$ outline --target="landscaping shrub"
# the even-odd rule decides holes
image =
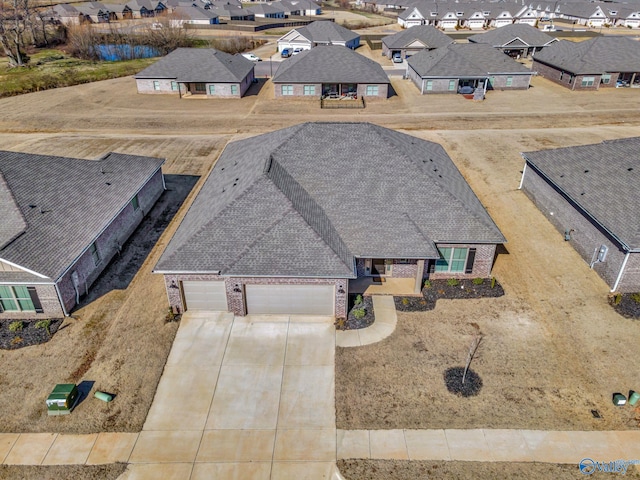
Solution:
[[[634,302],[639,303],[640,303],[640,292],[636,293],[634,293],[630,295],[631,298]]]
[[[473,284],[478,285],[482,285],[484,283],[484,279],[482,278],[475,278],[472,280]]]
[[[364,308],[357,308],[352,310],[352,313],[355,318],[359,320],[360,319],[364,318],[366,311]]]
[[[425,280],[424,284],[424,288],[431,288],[432,285],[430,281],[429,280]]]
[[[458,280],[454,278],[451,278],[447,280],[447,285],[450,286],[454,287],[459,285],[459,281]]]
[[[41,329],[41,328],[45,329],[48,335],[51,335],[50,330],[50,328],[51,320],[47,319],[45,320],[40,320],[35,323],[35,328]]]
[[[495,288],[496,283],[496,279],[497,278],[493,277],[491,279],[491,287],[492,289]]]
[[[362,295],[357,295],[354,301],[354,305],[360,305],[364,302],[363,301]]]
[[[401,301],[404,306],[405,304],[405,306],[409,304],[409,299],[405,297],[403,297]]]
[[[22,331],[23,327],[23,322],[21,321],[13,321],[9,326],[9,330],[12,332]]]

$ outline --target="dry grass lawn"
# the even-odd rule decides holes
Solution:
[[[75,478],[80,479],[109,480],[114,480],[119,477],[125,470],[127,465],[123,463],[116,464],[96,465],[76,465],[42,466],[4,465],[0,465],[0,480],[59,480]]]

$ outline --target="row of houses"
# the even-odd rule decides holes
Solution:
[[[231,311],[235,314],[313,314],[346,316],[351,283],[372,278],[405,278],[419,292],[425,279],[490,277],[497,248],[507,240],[441,145],[368,123],[307,123],[228,143],[155,266],[154,273],[163,275],[169,304],[176,313],[191,310]],[[164,191],[163,159],[110,153],[95,161],[0,151],[0,205],[5,215],[0,228],[0,318],[52,318],[69,315]],[[640,138],[629,138],[590,145],[522,153],[525,163],[519,187],[559,231],[558,238],[571,243],[589,268],[594,269],[615,292],[637,292],[640,288],[640,242],[636,226],[640,202],[638,183]]]
[[[563,1],[531,3],[517,2],[500,2],[478,1],[471,2],[420,0],[360,0],[359,3],[364,7],[379,11],[389,11],[398,12],[398,23],[406,28],[417,25],[430,25],[447,30],[462,28],[473,30],[480,30],[490,28],[497,28],[516,23],[538,26],[540,22],[548,22],[559,18],[579,25],[592,27],[611,26],[619,26],[631,28],[640,28],[640,5],[602,2]]]
[[[268,4],[256,4],[244,9],[240,0],[207,0],[207,2],[178,0],[133,0],[125,4],[108,4],[97,2],[85,2],[73,5],[67,4],[58,4],[51,8],[50,13],[52,20],[66,25],[72,25],[85,22],[94,23],[106,23],[112,21],[141,18],[154,17],[171,13],[171,21],[173,26],[180,26],[184,24],[217,24],[221,21],[253,21],[257,18],[287,18],[291,16],[316,16],[322,13],[321,7],[311,0],[283,0],[272,2]]]

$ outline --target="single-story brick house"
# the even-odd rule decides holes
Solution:
[[[351,50],[336,46],[321,46],[303,52],[282,62],[278,68],[272,79],[276,98],[286,98],[292,96],[303,96],[309,98],[333,97],[380,98],[387,98],[390,80],[380,64]]]
[[[169,20],[169,25],[175,28],[179,28],[186,24],[195,25],[208,25],[219,24],[219,20],[218,15],[211,11],[197,6],[192,5],[190,6],[181,6],[174,8]]]
[[[228,144],[156,265],[154,272],[164,275],[170,305],[178,312],[191,309],[231,311],[235,314],[314,314],[346,316],[349,282],[363,276],[414,278],[415,292],[419,292],[424,278],[464,278],[489,277],[497,246],[506,240],[441,145],[368,123],[306,123]]]
[[[483,96],[487,90],[525,90],[529,88],[532,72],[525,66],[503,53],[486,44],[470,44],[452,44],[429,51],[424,51],[412,56],[407,60],[408,66],[407,72],[409,77],[418,88],[422,94],[439,93],[457,93],[461,87],[469,86],[480,90]]]
[[[587,265],[596,270],[614,292],[640,292],[640,188],[640,156],[640,137],[619,140],[605,141],[599,144],[555,149],[523,153],[525,164],[520,188],[583,258]],[[548,245],[550,251],[554,248]]]
[[[360,35],[331,21],[315,21],[305,26],[292,30],[278,39],[277,43],[279,53],[286,49],[291,49],[300,48],[304,50],[308,50],[320,45],[338,45],[353,49],[357,48],[360,44]]]
[[[222,97],[242,97],[251,85],[254,78],[254,63],[239,55],[232,55],[213,49],[185,48],[178,48],[152,65],[135,75],[138,93],[151,94],[201,95],[213,98]]]
[[[467,40],[471,43],[480,43],[487,44],[509,55],[514,56],[525,57],[532,55],[558,40],[535,28],[525,23],[515,23],[483,33],[470,36]]]
[[[549,46],[534,56],[532,69],[537,71],[539,75],[572,90],[597,90],[601,87],[615,87],[619,79],[629,85],[640,85],[640,42],[624,36],[603,36],[580,42],[560,41]]]
[[[436,28],[430,25],[417,25],[389,36],[382,38],[382,52],[387,58],[391,59],[394,53],[400,53],[402,58],[407,58],[423,50],[430,50],[444,46],[453,43],[453,40]]]
[[[71,158],[0,151],[0,204],[4,218],[0,225],[0,318],[43,318],[60,317],[69,313],[130,236],[164,191],[164,179],[161,169],[164,159],[110,153],[96,161]]]

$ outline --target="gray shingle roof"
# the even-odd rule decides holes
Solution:
[[[0,250],[18,236],[23,233],[27,226],[26,222],[18,206],[12,193],[3,176],[0,170],[0,204],[2,207],[2,220],[0,223]]]
[[[597,144],[522,153],[524,158],[564,192],[578,205],[631,249],[640,250],[640,163],[640,137],[608,141]]]
[[[405,48],[416,40],[422,42],[428,50],[441,47],[453,43],[452,39],[434,27],[429,25],[421,25],[409,28],[392,35],[383,38],[382,41],[388,48]]]
[[[378,84],[389,83],[389,79],[380,64],[350,49],[339,46],[318,46],[282,61],[273,77],[273,83],[299,83],[303,82],[326,83],[365,83]]]
[[[179,6],[174,9],[173,15],[178,18],[190,20],[208,20],[218,18],[217,14],[210,10],[206,10],[198,6]]]
[[[161,166],[164,160],[156,158],[111,153],[98,161],[0,151],[0,170],[26,222],[25,232],[0,250],[1,258],[56,280],[64,271],[113,219],[147,181]],[[1,198],[2,211],[11,210],[11,204],[5,204],[5,198]]]
[[[204,82],[235,83],[240,82],[254,69],[254,64],[240,55],[231,55],[214,49],[178,48],[152,65],[138,73],[134,78],[139,79],[175,79],[180,82]]]
[[[306,26],[295,29],[306,38],[315,43],[326,44],[330,44],[338,42],[347,42],[360,37],[360,35],[331,21],[314,21]]]
[[[481,43],[488,44],[494,47],[499,47],[506,46],[515,40],[518,40],[525,45],[535,47],[541,47],[555,41],[555,38],[550,36],[536,28],[526,24],[511,24],[484,33],[473,35],[468,37],[468,41],[474,43]]]
[[[491,74],[505,73],[512,74],[531,74],[530,70],[523,65],[515,61],[507,55],[486,44],[453,44],[430,51],[422,51],[408,59],[408,65],[422,77],[472,77],[487,76]]]
[[[307,123],[232,143],[227,146],[156,266],[158,272],[219,272],[224,275],[295,276],[323,276],[354,277],[354,257],[410,258],[438,258],[434,242],[462,242],[502,243],[504,238],[462,176],[440,145],[367,123]]]
[[[596,37],[586,41],[578,42],[560,41],[549,46],[536,55],[534,59],[575,74],[583,74],[613,72],[640,72],[640,42],[621,36],[612,36],[610,37]]]

